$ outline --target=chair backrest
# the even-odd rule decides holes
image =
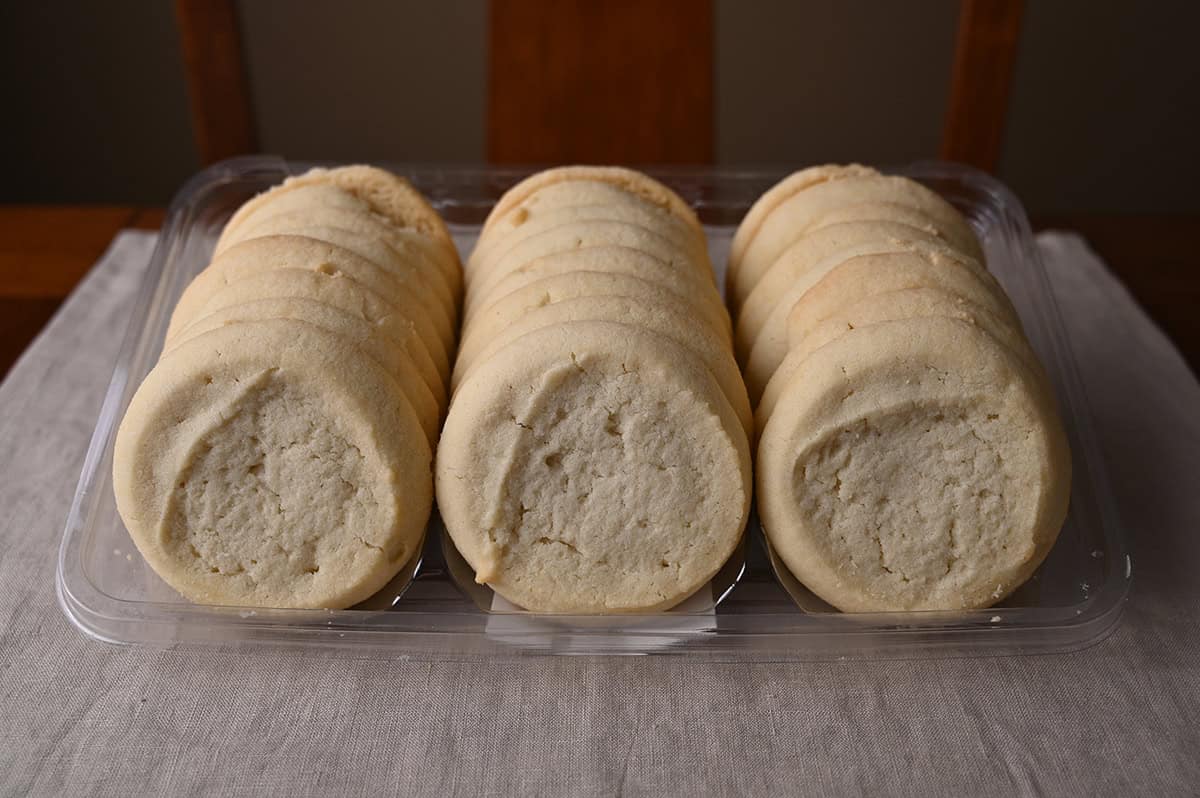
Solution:
[[[940,153],[943,159],[965,163],[990,172],[994,171],[1000,156],[1023,7],[1022,0],[962,0],[951,80]]]
[[[255,152],[258,148],[234,0],[176,0],[175,8],[191,108],[193,133],[201,162],[205,165],[233,156]]]
[[[498,163],[606,162],[611,163],[709,163],[714,159],[713,20],[711,3],[692,0],[552,0],[494,0],[490,3],[487,132],[488,159]]]
[[[500,163],[709,163],[714,153],[713,48],[713,4],[701,0],[489,0],[487,150],[489,161]],[[961,0],[961,11],[940,156],[993,171],[999,158],[1022,11],[1022,0]],[[255,130],[236,17],[235,0],[176,0],[176,11],[191,101],[194,134],[202,162],[207,163],[256,150]]]

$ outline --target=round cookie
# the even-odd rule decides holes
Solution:
[[[732,287],[733,305],[737,310],[738,321],[757,294],[757,304],[761,305],[772,292],[781,290],[784,277],[777,273],[777,265],[788,260],[789,253],[805,241],[832,227],[848,231],[854,229],[846,225],[855,225],[865,233],[873,223],[908,231],[903,237],[917,237],[923,240],[936,241],[954,248],[984,263],[983,253],[974,237],[967,241],[949,239],[930,217],[920,211],[896,203],[876,202],[865,202],[838,207],[823,215],[811,226],[808,232],[782,252],[771,265],[751,282],[743,272],[741,280]],[[771,288],[759,288],[764,284],[771,284]],[[912,229],[918,231],[919,235],[912,233]]]
[[[388,300],[349,277],[320,271],[285,268],[248,275],[230,283],[212,295],[197,311],[197,319],[226,308],[254,301],[287,298],[311,299],[328,305],[372,324],[386,338],[402,348],[412,359],[423,379],[438,398],[440,404],[444,404],[445,383],[449,375],[449,360],[437,341],[427,341],[411,320],[400,313]],[[175,336],[168,336],[166,344],[169,348],[175,343]]]
[[[745,434],[718,385],[696,356],[677,344],[636,327],[600,322],[569,322],[528,333],[493,355],[460,386],[445,423],[435,466],[439,509],[451,538],[478,578],[514,603],[536,612],[573,613],[653,611],[673,607],[707,582],[730,556],[743,532],[750,501],[750,459]]]
[[[423,195],[413,187],[409,181],[385,170],[364,165],[353,165],[327,170],[317,168],[285,182],[297,187],[317,182],[331,182],[366,202],[374,210],[387,218],[399,228],[410,229],[439,243],[451,253],[456,253],[456,248],[444,221]]]
[[[717,309],[699,308],[685,303],[675,294],[643,279],[629,275],[603,272],[578,271],[540,279],[500,298],[478,313],[465,330],[460,347],[460,357],[473,357],[498,332],[537,308],[563,301],[581,297],[612,296],[639,299],[673,309],[682,314],[710,312],[693,320],[693,324],[708,324],[713,331],[725,335],[725,328],[721,327]]]
[[[343,608],[364,600],[383,586],[414,553],[423,536],[432,501],[431,452],[413,410],[383,369],[349,344],[302,321],[276,320],[226,326],[189,340],[157,363],[133,398],[116,436],[113,477],[118,510],[142,556],[170,586],[195,602],[230,606]]]
[[[779,204],[763,221],[757,233],[748,244],[739,264],[737,280],[754,284],[788,246],[819,224],[822,217],[831,211],[864,202],[885,202],[910,207],[929,217],[948,241],[973,240],[973,234],[964,219],[947,201],[931,190],[914,181],[899,177],[878,175],[866,177],[847,177],[811,186]],[[977,244],[969,251],[979,251]]]
[[[506,215],[511,209],[526,202],[543,189],[561,183],[575,181],[590,181],[608,183],[650,202],[677,217],[698,234],[703,236],[703,230],[694,211],[678,194],[660,182],[638,171],[619,167],[578,165],[560,167],[541,171],[523,180],[508,190],[495,205],[483,225],[483,234],[487,234],[491,226]]]
[[[451,384],[452,391],[493,354],[521,336],[547,326],[580,321],[600,321],[631,325],[665,337],[686,348],[698,357],[717,381],[748,436],[753,436],[753,418],[745,386],[726,340],[703,324],[699,324],[687,313],[663,304],[630,297],[598,296],[585,296],[548,305],[532,310],[487,337],[486,342],[476,353],[463,349],[457,360]]]
[[[846,260],[830,271],[795,303],[787,314],[783,334],[785,348],[789,336],[795,339],[806,334],[840,309],[865,297],[910,288],[936,288],[967,300],[996,314],[1015,329],[1021,329],[1018,316],[1008,297],[993,276],[978,266],[977,262],[963,259],[953,251],[934,248],[914,248],[908,251],[856,256]]]
[[[708,263],[707,241],[676,217],[645,201],[610,185],[593,182],[580,181],[559,184],[548,188],[533,197],[543,202],[531,201],[512,210],[479,240],[470,258],[472,272],[487,264],[489,259],[499,256],[523,239],[564,224],[599,220],[618,221],[633,224],[656,232],[690,253],[698,263]]]
[[[383,239],[363,236],[338,228],[314,225],[303,228],[303,236],[338,246],[364,258],[385,270],[400,289],[416,298],[440,331],[453,330],[457,321],[457,308],[453,305],[447,305],[443,297],[433,286],[416,262],[391,248]]]
[[[213,295],[245,277],[285,268],[343,275],[381,295],[402,315],[413,323],[433,356],[440,362],[448,359],[446,353],[453,349],[455,337],[453,329],[437,325],[429,315],[424,304],[376,264],[335,245],[298,235],[281,235],[249,239],[229,248],[215,258],[209,266],[193,279],[178,301],[167,332],[168,341],[180,328],[197,318],[197,312]]]
[[[399,258],[421,273],[428,287],[438,301],[438,306],[453,322],[460,292],[445,276],[446,270],[437,263],[446,260],[444,253],[432,240],[414,232],[394,229],[378,218],[334,207],[311,206],[305,209],[273,214],[269,205],[261,214],[249,219],[232,234],[224,237],[217,245],[214,255],[219,256],[236,244],[251,239],[281,235],[307,235],[308,231],[319,228],[337,228],[361,240],[373,240],[381,242]],[[376,263],[378,267],[386,270],[387,260]]]
[[[215,252],[219,253],[236,243],[262,234],[256,229],[261,225],[281,227],[274,219],[297,220],[302,223],[314,213],[320,213],[335,222],[353,221],[356,226],[349,228],[318,221],[310,227],[330,230],[338,239],[327,239],[389,268],[395,265],[417,272],[440,297],[447,288],[446,264],[437,261],[454,260],[439,243],[412,230],[398,228],[359,199],[332,185],[317,184],[303,186],[278,194],[246,215],[239,212],[224,229],[215,247]],[[389,239],[400,242],[400,250],[389,246]],[[304,232],[318,239],[322,236]]]
[[[418,416],[431,447],[436,446],[442,407],[403,348],[383,336],[375,326],[362,319],[315,300],[292,297],[257,300],[221,308],[197,320],[182,330],[164,350],[164,357],[184,342],[212,330],[233,324],[274,319],[290,319],[302,321],[352,343],[396,380]]]
[[[734,339],[739,360],[744,362],[752,345],[772,312],[782,302],[794,303],[799,297],[795,290],[809,288],[819,267],[828,267],[829,259],[840,253],[857,254],[892,251],[903,247],[903,242],[912,241],[938,242],[938,237],[927,230],[889,221],[870,221],[833,224],[813,231],[793,243],[762,276],[738,312]]]
[[[964,218],[963,225],[956,224],[947,229],[943,228],[936,217],[918,208],[900,202],[888,201],[862,201],[848,204],[834,208],[820,215],[815,228],[829,225],[853,222],[880,220],[890,221],[918,228],[938,237],[945,244],[980,262],[985,263],[985,254],[980,241]]]
[[[242,206],[227,224],[226,231],[236,229],[243,221],[262,207],[297,189],[312,186],[334,186],[361,201],[375,213],[385,218],[397,228],[410,229],[434,240],[451,252],[455,252],[453,241],[442,219],[421,194],[406,180],[385,170],[363,165],[352,165],[332,169],[314,168],[300,175],[287,178],[284,182],[253,198]]]
[[[281,184],[253,198],[239,208],[225,225],[215,247],[215,251],[219,252],[236,242],[247,239],[246,231],[256,223],[272,216],[310,210],[314,208],[335,209],[370,218],[388,229],[393,227],[389,221],[372,211],[368,205],[349,193],[330,183],[319,183],[298,187],[292,186],[286,189]]]
[[[567,223],[524,239],[498,257],[473,271],[467,286],[465,304],[469,309],[493,285],[508,274],[533,260],[555,254],[597,246],[619,246],[642,251],[676,268],[713,281],[713,271],[707,263],[698,263],[681,248],[653,231],[627,223],[611,221],[591,221],[575,223]]]
[[[979,327],[1020,358],[1032,371],[1040,370],[1041,366],[1012,315],[1006,311],[1012,308],[1006,299],[1002,310],[994,306],[989,307],[952,292],[933,287],[916,287],[876,293],[868,292],[859,299],[840,305],[813,327],[797,326],[789,315],[788,340],[789,351],[813,351],[847,330],[880,322],[933,316],[953,318]]]
[[[473,269],[473,274],[480,275],[476,282],[481,283],[485,278],[495,275],[490,269],[490,262],[504,258],[507,253],[529,238],[569,225],[584,227],[595,222],[612,222],[624,224],[649,231],[689,258],[691,262],[711,273],[712,269],[705,242],[694,236],[671,235],[671,230],[663,226],[654,211],[645,211],[628,204],[609,203],[601,205],[583,205],[553,208],[523,225],[480,257]]]
[[[721,326],[728,337],[730,324],[723,302],[712,281],[701,278],[689,270],[681,270],[639,250],[617,246],[597,246],[553,254],[527,262],[487,288],[477,293],[475,302],[463,307],[464,327],[468,326],[476,313],[496,300],[534,281],[548,277],[579,271],[596,271],[635,276],[663,287],[690,303],[706,309],[700,312],[711,314],[715,309],[721,318]]]
[[[761,430],[769,419],[783,389],[802,362],[814,351],[849,331],[882,322],[933,316],[951,318],[978,327],[1015,355],[1040,378],[1044,378],[1041,366],[1021,332],[994,312],[956,295],[935,288],[912,288],[871,295],[841,307],[810,331],[794,336],[789,332],[787,355],[767,383],[755,411],[756,428]]]
[[[808,188],[825,182],[854,177],[866,177],[880,174],[877,170],[857,164],[844,165],[822,165],[799,170],[784,178],[765,192],[755,201],[739,224],[731,242],[726,275],[726,289],[729,296],[741,296],[735,288],[746,249],[757,234],[766,218],[787,199]]]
[[[853,330],[812,353],[790,379],[760,437],[756,471],[758,511],[771,544],[795,576],[817,595],[844,611],[954,610],[989,606],[1005,597],[1030,576],[1049,551],[1065,519],[1070,487],[1071,457],[1053,404],[1029,369],[980,329],[955,319],[932,317],[880,323]]]
[[[1015,310],[993,277],[977,263],[951,250],[918,242],[904,242],[902,250],[870,254],[836,255],[829,259],[832,263],[814,268],[812,274],[813,282],[790,306],[781,302],[775,308],[755,340],[743,369],[752,401],[757,403],[764,387],[787,353],[789,325],[800,334],[842,306],[868,294],[918,287],[931,287],[946,290],[992,310],[1019,327]]]

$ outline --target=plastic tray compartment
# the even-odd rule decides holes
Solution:
[[[1076,375],[1072,353],[1022,207],[1005,187],[982,173],[949,164],[926,163],[895,170],[934,187],[965,214],[984,244],[989,266],[1013,298],[1032,343],[1051,375],[1072,444],[1075,471],[1069,518],[1052,553],[1030,582],[1000,606],[982,611],[843,614],[829,609],[783,572],[775,573],[757,522],[751,518],[742,559],[728,567],[707,596],[666,613],[648,616],[534,616],[458,587],[435,514],[421,557],[385,592],[357,608],[339,611],[273,610],[196,606],[176,595],[141,561],[116,511],[110,482],[114,432],[134,391],[158,357],[171,309],[190,278],[205,266],[222,225],[241,202],[266,187],[311,166],[266,156],[225,161],[193,177],[175,197],[147,272],[90,445],[65,528],[57,571],[58,598],[68,617],[87,634],[107,642],[156,646],[299,646],[320,654],[365,657],[446,659],[554,654],[671,654],[705,660],[798,660],[1028,653],[1077,649],[1101,639],[1118,620],[1132,572],[1122,531],[1113,510],[1085,396]],[[713,262],[723,268],[734,227],[756,198],[785,171],[692,170],[654,171],[692,203],[706,226]],[[448,221],[462,254],[469,253],[485,215],[500,194],[530,170],[391,166],[421,189]]]

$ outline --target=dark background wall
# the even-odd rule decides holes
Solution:
[[[1026,11],[1000,174],[1034,211],[1199,211],[1200,60],[1192,40],[1200,24],[1200,2],[1129,3],[1118,0],[1029,0]],[[937,155],[959,3],[954,0],[912,2],[715,0],[717,154],[720,164],[802,164],[830,160],[898,163]],[[478,162],[484,155],[486,0],[324,3],[313,0],[243,0],[239,7],[256,115],[264,150],[295,158]],[[0,13],[0,141],[0,201],[163,203],[197,166],[170,0],[93,3],[48,0],[5,4]]]

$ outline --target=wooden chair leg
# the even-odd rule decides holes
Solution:
[[[236,155],[251,153],[257,150],[256,138],[234,0],[176,0],[175,9],[191,105],[194,137],[201,162],[205,165]]]
[[[1023,8],[1022,0],[962,0],[956,47],[941,152],[943,158],[968,164],[987,171],[994,171],[1000,157],[1006,114]]]

